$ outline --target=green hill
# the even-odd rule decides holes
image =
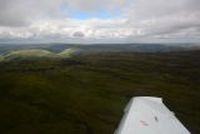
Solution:
[[[24,50],[20,50],[12,51],[5,55],[4,54],[4,59],[7,60],[9,60],[19,58],[37,58],[52,57],[56,57],[56,54],[53,53],[49,51],[40,49],[28,49]]]
[[[57,54],[58,56],[65,57],[69,57],[73,55],[74,53],[78,51],[78,49],[72,48],[68,48],[70,49],[65,49],[65,50]]]
[[[0,62],[4,60],[4,57],[0,55]]]
[[[2,56],[0,56],[0,61],[9,60],[22,59],[20,60],[25,59],[30,59],[47,58],[67,58],[71,57],[74,53],[78,51],[79,50],[72,48],[68,48],[70,49],[65,49],[65,50],[59,53],[54,53],[50,51],[42,49],[31,49],[17,50],[9,52],[6,54]]]

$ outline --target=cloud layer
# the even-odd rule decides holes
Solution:
[[[83,40],[87,41],[96,40],[97,42],[101,40],[109,41],[122,40],[125,42],[135,42],[162,41],[166,42],[171,41],[185,42],[196,41],[200,41],[200,1],[198,0],[144,0],[77,0],[50,0],[0,0],[0,40],[9,40],[20,39],[33,40],[46,40],[51,39],[67,41],[67,39],[78,40]],[[80,11],[84,13],[89,13],[105,11],[110,12],[115,12],[117,9],[120,13],[119,16],[115,17],[110,16],[110,18],[101,18],[97,16],[82,20],[71,17],[71,9]]]

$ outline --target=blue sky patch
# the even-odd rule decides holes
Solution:
[[[105,9],[98,9],[94,11],[84,11],[77,9],[70,8],[66,6],[62,5],[60,9],[61,9],[61,12],[64,16],[75,19],[84,20],[93,18],[108,19],[116,18],[121,16],[121,11],[118,9],[107,10]]]

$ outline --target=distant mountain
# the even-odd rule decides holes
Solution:
[[[50,44],[21,44],[23,45],[17,44],[1,44],[0,47],[0,55],[5,55],[9,53],[13,53],[16,54],[16,51],[20,53],[24,53],[23,50],[27,50],[26,51],[29,49],[31,50],[33,49],[40,50],[42,49],[43,51],[35,51],[30,53],[48,54],[47,53],[47,51],[53,53],[59,54],[60,55],[64,55],[72,52],[73,54],[75,49],[76,53],[90,53],[109,52],[148,52],[152,53],[159,52],[165,52],[178,51],[193,50],[200,49],[200,45],[198,44],[92,44],[88,45],[74,44],[57,44],[52,43]]]
[[[62,47],[73,48],[80,49],[78,50],[82,53],[90,53],[107,52],[148,52],[152,53],[159,52],[165,52],[178,51],[182,51],[196,49],[200,49],[200,45],[197,45],[197,46],[190,44],[181,46],[183,45],[179,44],[169,44],[171,45],[165,44],[94,44],[90,45],[69,45],[71,46],[66,45],[62,45]],[[59,45],[54,45],[54,48],[59,47],[61,46]]]

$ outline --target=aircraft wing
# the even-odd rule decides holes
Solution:
[[[115,132],[115,134],[190,134],[190,133],[175,116],[173,112],[172,112],[166,107],[162,101],[162,98],[152,97],[134,97],[129,103],[126,108],[125,107],[124,114],[125,114],[120,124],[118,129]]]

